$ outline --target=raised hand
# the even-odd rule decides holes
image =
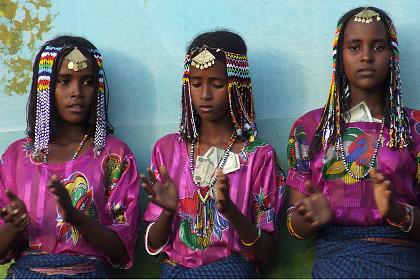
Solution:
[[[404,215],[399,213],[401,210],[400,208],[394,200],[392,194],[392,188],[390,180],[386,179],[384,175],[378,172],[374,169],[371,169],[369,174],[373,181],[374,198],[378,209],[381,215],[386,218],[391,217],[399,216]]]
[[[156,179],[154,172],[148,167],[148,171],[150,179],[147,178],[144,174],[140,174],[140,178],[142,183],[142,187],[144,188],[148,195],[149,200],[171,213],[176,213],[178,206],[178,194],[177,189],[173,181],[164,166],[160,166],[159,171],[160,175],[162,179],[162,183]]]
[[[51,193],[54,195],[62,217],[64,221],[73,224],[75,216],[80,213],[72,204],[71,199],[66,189],[60,182],[56,175],[52,175],[50,179],[47,184],[48,187]]]
[[[294,205],[301,216],[302,216],[310,223],[312,227],[317,228],[322,226],[326,224],[331,220],[332,214],[331,209],[329,203],[324,194],[314,187],[311,181],[306,181],[305,186],[308,191],[310,195],[296,202]]]
[[[11,224],[16,230],[20,232],[26,229],[26,228],[30,223],[30,218],[27,212],[26,206],[23,201],[16,196],[12,191],[6,190],[5,192],[10,201],[8,205],[0,209],[0,215],[5,223]]]
[[[217,173],[218,178],[215,187],[215,193],[216,193],[215,197],[217,210],[222,214],[225,214],[232,209],[233,203],[231,199],[230,200],[229,190],[229,186],[230,188],[228,177],[219,169]]]

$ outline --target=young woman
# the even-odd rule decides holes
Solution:
[[[313,278],[420,278],[420,260],[419,241],[420,237],[419,184],[420,177],[419,166],[420,138],[418,124],[413,117],[419,112],[402,106],[398,45],[395,27],[387,14],[380,9],[360,7],[348,12],[339,20],[335,36],[333,53],[334,63],[330,93],[326,107],[308,113],[297,120],[292,127],[288,146],[290,170],[287,179],[287,185],[291,187],[291,206],[288,211],[288,230],[294,236],[300,240],[316,233],[316,252],[313,274]]]
[[[276,216],[282,202],[284,180],[282,170],[277,166],[275,153],[271,146],[257,138],[251,87],[245,43],[239,35],[226,31],[215,31],[202,34],[195,38],[187,50],[183,80],[181,132],[170,134],[158,140],[153,150],[150,180],[141,175],[142,183],[150,200],[144,219],[150,223],[146,231],[145,242],[148,252],[153,255],[163,252],[166,256],[161,273],[161,278],[257,278],[256,263],[266,263],[274,257],[277,246],[273,235],[276,230]]]
[[[10,145],[0,160],[0,234],[0,258],[6,261],[13,258],[16,262],[10,267],[8,277],[13,278],[93,278],[106,278],[109,264],[120,267],[128,267],[132,265],[137,234],[139,181],[134,157],[127,145],[111,135],[112,129],[107,119],[106,90],[101,56],[94,45],[85,39],[78,37],[62,36],[46,43],[35,58],[33,80],[28,105],[27,138],[18,140]]]

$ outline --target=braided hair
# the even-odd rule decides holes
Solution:
[[[54,94],[60,65],[65,56],[69,53],[76,47],[89,59],[93,61],[95,84],[96,101],[91,108],[90,116],[88,117],[87,132],[89,136],[94,137],[94,150],[97,155],[104,146],[106,135],[113,133],[113,129],[108,120],[107,107],[108,91],[105,85],[106,81],[102,63],[102,58],[96,47],[86,39],[81,37],[67,36],[61,36],[46,42],[41,48],[34,61],[32,82],[29,99],[27,105],[27,123],[26,134],[31,139],[34,144],[34,154],[36,155],[41,151],[47,152],[49,140],[57,134],[56,127],[57,117]]]
[[[398,43],[396,29],[390,17],[383,10],[373,7],[359,7],[349,11],[342,16],[338,22],[333,42],[333,69],[331,82],[328,99],[324,109],[322,117],[314,136],[310,150],[310,155],[313,156],[323,148],[329,145],[334,145],[344,129],[345,123],[345,117],[344,113],[349,110],[350,98],[346,91],[348,87],[348,82],[344,71],[343,58],[343,47],[344,31],[349,20],[351,19],[358,13],[365,9],[373,10],[379,14],[381,21],[385,26],[388,36],[388,43],[390,47],[390,62],[388,83],[388,87],[385,99],[385,108],[384,112],[385,122],[385,126],[389,128],[389,142],[386,144],[391,148],[403,148],[411,144],[412,140],[410,135],[409,122],[404,109],[401,98],[402,92],[401,85]]]
[[[249,74],[249,67],[247,57],[247,50],[245,42],[238,34],[224,30],[218,30],[210,32],[202,33],[194,39],[187,49],[187,54],[185,58],[184,69],[182,84],[182,99],[181,103],[182,111],[180,126],[179,130],[181,139],[191,142],[197,141],[200,125],[200,117],[193,106],[190,91],[189,77],[192,58],[199,53],[205,48],[215,56],[215,59],[225,63],[226,67],[231,118],[238,137],[245,141],[252,141],[257,134],[255,119],[255,113],[252,94],[252,86]]]

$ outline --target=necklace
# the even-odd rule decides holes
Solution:
[[[77,149],[74,154],[72,158],[72,160],[75,160],[79,154],[83,146],[88,138],[88,136],[89,135],[85,134]]]
[[[235,131],[231,136],[229,142],[229,143],[224,151],[223,157],[222,158],[217,165],[213,173],[214,175],[214,173],[218,168],[223,169],[224,165],[225,165],[230,152],[236,139],[235,135]],[[194,182],[194,172],[195,166],[194,161],[195,155],[194,157],[195,149],[195,142],[191,142],[191,148],[189,157],[190,165],[190,171],[192,178]],[[209,189],[213,189],[212,188],[216,183],[218,178],[217,174],[216,176],[213,176],[210,182]],[[198,146],[199,144],[199,140],[197,142]]]
[[[385,115],[382,119],[380,131],[379,136],[377,140],[373,155],[371,161],[369,162],[367,170],[364,172],[362,176],[359,176],[353,173],[350,169],[346,160],[346,156],[343,144],[342,136],[340,135],[338,139],[338,144],[341,151],[341,155],[342,161],[347,172],[353,179],[360,180],[366,178],[369,173],[370,170],[373,166],[376,160],[380,145],[382,142],[384,127],[385,119]]]

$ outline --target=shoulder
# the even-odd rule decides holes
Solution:
[[[180,144],[180,142],[184,142],[180,137],[179,133],[170,133],[172,134],[168,134],[162,137],[156,141],[155,148],[158,147],[163,147],[167,148],[175,146]]]
[[[113,135],[108,135],[106,139],[105,148],[108,154],[111,153],[116,153],[121,154],[119,153],[125,154],[128,156],[129,156],[133,155],[132,151],[126,143],[115,136]]]
[[[293,127],[300,125],[303,126],[317,126],[319,123],[321,119],[323,112],[324,109],[323,108],[319,108],[314,110],[313,110],[306,113],[302,116],[297,119],[294,123]]]
[[[420,110],[418,110],[410,108],[405,107],[405,111],[410,124],[411,131],[414,137],[419,137],[420,133]]]
[[[19,152],[31,153],[33,150],[33,140],[28,137],[26,138],[22,138],[15,141],[11,143],[5,151],[4,154],[12,154],[16,155],[21,153]]]
[[[260,138],[254,138],[256,139],[252,142],[250,142],[246,143],[243,149],[246,153],[251,154],[265,154],[274,153],[274,150],[272,146],[267,142]]]

